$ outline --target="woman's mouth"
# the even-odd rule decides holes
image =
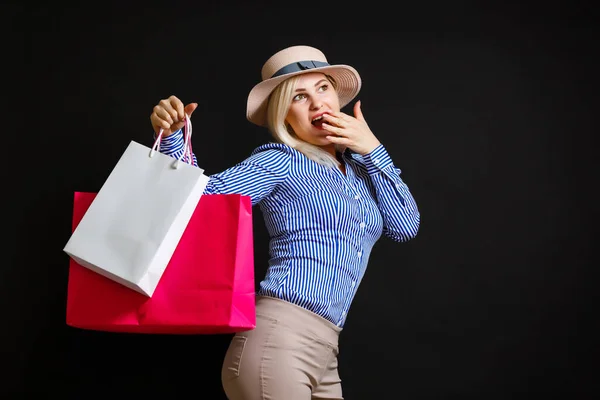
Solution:
[[[320,115],[312,120],[311,123],[314,126],[320,128],[322,127],[323,119],[323,115]]]

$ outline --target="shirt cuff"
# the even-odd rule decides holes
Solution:
[[[178,140],[178,136],[182,137],[182,129],[179,129],[179,130],[166,137],[162,137],[161,139],[161,143],[167,144],[171,144]],[[155,141],[157,137],[157,133],[154,133],[153,137]]]
[[[373,175],[378,173],[393,164],[392,160],[384,146],[380,144],[371,152],[363,156],[363,159],[367,169],[369,175]]]
[[[165,153],[174,152],[180,150],[180,148],[183,148],[184,140],[183,136],[183,132],[180,128],[179,130],[166,137],[162,137],[160,142],[160,146],[161,152],[167,152]],[[154,135],[154,140],[156,140],[157,134]]]

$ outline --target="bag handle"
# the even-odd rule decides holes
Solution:
[[[188,114],[186,112],[185,116],[184,135],[184,150],[174,163],[173,168],[177,169],[180,162],[184,162],[193,165],[193,155],[191,141],[192,128],[191,124],[191,120]],[[160,127],[160,130],[156,137],[155,141],[151,149],[149,156],[150,158],[154,156],[155,153],[160,151],[160,143],[163,136],[162,136],[164,129]]]

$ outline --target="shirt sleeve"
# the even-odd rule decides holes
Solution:
[[[166,137],[162,137],[159,146],[159,151],[164,154],[171,156],[178,159],[182,159],[183,154],[184,150],[184,135],[181,129],[177,131]],[[193,165],[198,167],[197,160],[195,154],[193,154]],[[156,140],[156,133],[153,138]]]
[[[270,142],[255,149],[250,156],[241,162],[221,172],[209,176],[209,180],[203,194],[239,194],[249,196],[254,206],[270,194],[275,187],[287,178],[291,163],[291,152],[286,146]],[[184,150],[183,132],[180,130],[165,138],[161,139],[160,152],[177,158],[181,156]],[[193,164],[198,167],[197,158],[193,153]]]
[[[362,156],[363,161],[375,189],[377,203],[384,220],[384,234],[395,241],[404,242],[414,238],[417,234],[420,224],[420,213],[414,198],[405,182],[400,178],[401,170],[395,167],[392,160],[384,146],[381,144],[369,154]]]

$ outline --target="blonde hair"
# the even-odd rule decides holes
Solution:
[[[272,92],[268,100],[267,119],[268,128],[272,135],[276,141],[287,145],[301,152],[310,159],[322,165],[332,168],[337,168],[340,164],[338,160],[332,155],[318,146],[309,143],[297,137],[292,128],[285,121],[292,101],[299,77],[300,76],[294,76],[280,83]],[[337,85],[334,79],[330,75],[325,75],[335,89],[337,89]],[[336,144],[336,151],[339,150]]]

